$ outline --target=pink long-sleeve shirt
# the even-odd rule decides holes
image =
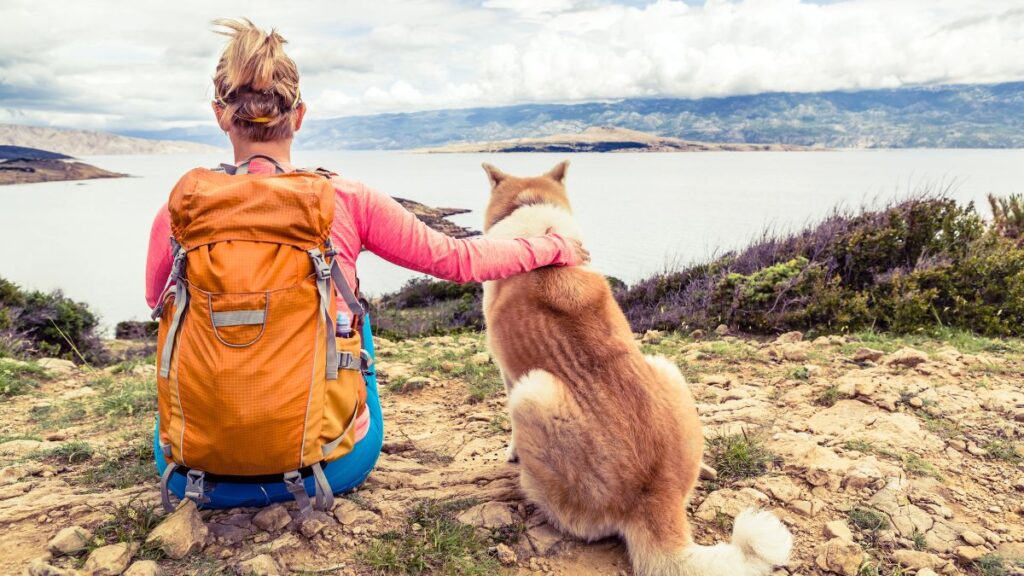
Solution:
[[[557,234],[508,240],[482,238],[456,239],[431,229],[393,199],[360,183],[334,176],[332,180],[335,188],[335,214],[331,232],[332,243],[338,252],[336,258],[347,281],[355,289],[356,270],[355,264],[362,247],[397,265],[455,282],[483,281],[499,279],[547,265],[577,265],[576,253],[565,239]],[[146,299],[151,309],[155,307],[170,274],[172,258],[169,241],[170,233],[170,216],[166,204],[158,212],[151,229],[146,272]],[[264,159],[254,159],[249,166],[249,174],[274,174],[274,167]],[[363,411],[356,423],[356,442],[365,437],[369,427],[369,411]],[[337,298],[338,311],[350,311],[342,298]],[[288,171],[291,166],[281,165]]]
[[[483,238],[455,239],[432,229],[390,197],[356,182],[335,176],[332,180],[336,190],[335,213],[331,234],[333,244],[338,253],[336,257],[346,279],[355,290],[356,262],[362,247],[397,265],[459,283],[500,279],[548,265],[575,265],[576,254],[566,239],[557,234],[508,240]],[[166,204],[158,211],[151,230],[146,272],[146,298],[150,308],[155,308],[170,272],[172,257],[169,244],[170,218]],[[249,165],[249,174],[274,174],[274,168],[269,162],[256,158]],[[338,310],[348,311],[344,301],[338,298]]]

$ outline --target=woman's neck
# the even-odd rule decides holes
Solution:
[[[241,162],[255,155],[263,155],[272,158],[280,163],[291,164],[290,153],[292,141],[291,139],[278,140],[265,142],[256,142],[237,139],[232,136],[231,139],[234,150],[234,159],[236,164]]]

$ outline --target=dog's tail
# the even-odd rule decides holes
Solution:
[[[682,548],[665,550],[661,541],[664,537],[656,527],[643,526],[626,530],[625,535],[636,576],[764,576],[770,574],[774,566],[782,566],[788,563],[792,547],[792,536],[785,526],[772,513],[748,509],[736,516],[730,542],[707,546],[690,543]]]

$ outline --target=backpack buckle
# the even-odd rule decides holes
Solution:
[[[199,470],[189,469],[186,475],[186,485],[184,495],[187,498],[192,500],[198,505],[207,503],[211,500],[205,495],[205,472]]]

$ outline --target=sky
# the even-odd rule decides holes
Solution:
[[[783,91],[809,92],[959,83],[988,83],[1024,80],[1024,0],[654,0],[412,0],[255,2],[227,0],[124,1],[114,0],[64,1],[0,0],[0,122],[104,130],[155,130],[211,123],[211,77],[225,38],[212,32],[212,18],[246,16],[263,28],[276,28],[288,41],[287,50],[300,69],[302,90],[311,118],[542,102],[575,102],[636,97],[708,97]]]

